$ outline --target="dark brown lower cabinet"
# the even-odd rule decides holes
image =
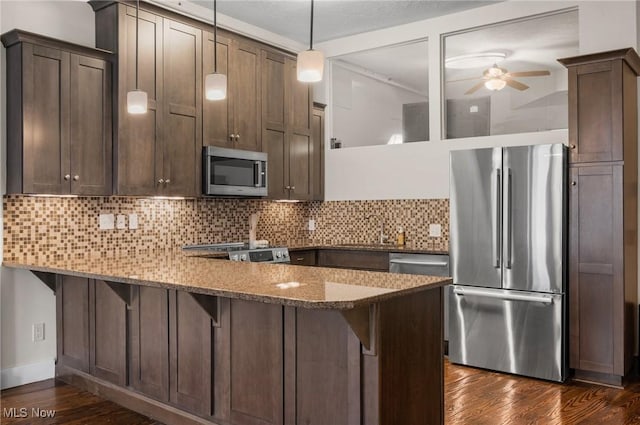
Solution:
[[[56,292],[57,316],[57,348],[58,364],[85,372],[115,384],[123,386],[127,384],[127,350],[126,346],[127,328],[127,304],[125,300],[130,286],[69,276],[58,276]]]
[[[321,267],[327,267],[344,268],[365,270],[378,271],[389,271],[389,253],[381,251],[369,251],[320,249],[317,255],[317,265]]]
[[[169,347],[168,290],[159,288],[140,286],[132,286],[131,324],[130,336],[131,350],[131,376],[130,383],[133,388],[142,393],[159,400],[169,401]]]
[[[100,280],[94,280],[90,286],[90,313],[89,317],[90,329],[90,371],[92,375],[121,386],[127,385],[127,330],[128,320],[126,299],[128,299],[130,289],[129,285],[107,282]]]
[[[89,373],[90,349],[89,302],[90,283],[89,279],[70,276],[59,276],[56,287],[57,341],[57,363],[85,372]]]
[[[631,370],[633,358],[633,346],[637,330],[636,321],[637,298],[636,281],[637,252],[634,247],[635,241],[628,240],[630,234],[635,232],[637,216],[635,204],[637,198],[632,194],[623,196],[625,189],[625,166],[620,163],[594,163],[589,165],[575,166],[570,169],[571,180],[570,203],[570,244],[569,248],[570,264],[570,366],[576,370],[576,377],[622,386],[624,376]]]

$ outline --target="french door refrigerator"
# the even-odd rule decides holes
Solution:
[[[566,305],[565,298],[566,228],[565,224],[567,163],[565,146],[561,144],[452,151],[450,157],[450,253],[453,284],[449,289],[449,360],[455,363],[562,382],[566,376]]]

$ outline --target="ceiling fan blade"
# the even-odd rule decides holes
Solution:
[[[527,85],[512,79],[506,79],[506,84],[511,87],[518,90],[523,91],[529,88]]]
[[[464,93],[465,95],[469,95],[474,93],[478,90],[484,86],[484,81],[481,81],[481,82],[477,84]]]
[[[538,71],[533,71],[513,72],[509,72],[508,75],[510,77],[530,77],[543,76],[547,76],[551,73],[547,70],[540,70]]]
[[[476,80],[484,78],[481,76],[477,76],[479,77],[474,77],[459,79],[446,81],[446,83],[450,83],[466,81]]]

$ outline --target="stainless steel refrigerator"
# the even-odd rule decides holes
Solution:
[[[450,254],[453,283],[449,290],[449,360],[456,363],[561,382],[566,378],[566,303],[565,299],[566,229],[566,147],[561,144],[451,151],[450,159]]]

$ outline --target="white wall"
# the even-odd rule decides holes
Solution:
[[[399,87],[385,83],[346,68],[334,63],[332,67],[333,86],[332,107],[336,114],[334,115],[332,136],[342,141],[343,147],[351,147],[386,144],[392,135],[402,133],[402,114],[403,104],[422,102],[426,102],[427,98]]]
[[[327,200],[427,198],[448,198],[448,154],[451,149],[548,143],[567,142],[567,131],[563,130],[447,141],[442,141],[441,130],[440,35],[447,33],[538,14],[579,6],[579,20],[580,54],[609,50],[637,45],[638,35],[636,20],[638,16],[637,2],[630,1],[510,1],[437,18],[352,36],[319,44],[317,48],[323,50],[328,58],[364,50],[429,37],[430,142],[405,145],[379,146],[328,151],[326,155],[326,170],[325,195]],[[325,92],[316,94],[316,98],[331,100],[329,85],[320,86]],[[330,104],[327,109],[327,138],[331,137],[332,120]]]
[[[52,291],[30,273],[26,271],[2,268],[0,275],[0,366],[1,370],[0,385],[4,388],[53,377],[56,352],[55,311],[55,297]],[[80,1],[13,1],[1,0],[0,5],[0,32],[4,33],[15,28],[21,29],[89,46],[94,46],[94,13],[87,3]],[[0,178],[1,192],[5,194],[6,168],[6,130],[5,65],[6,53],[3,46],[1,53],[0,62],[2,88],[0,94]],[[45,342],[32,342],[32,327],[33,323],[45,323]]]

